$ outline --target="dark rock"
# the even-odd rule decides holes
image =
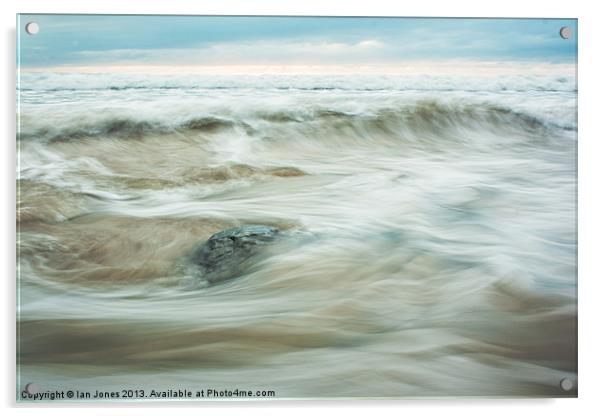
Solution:
[[[219,232],[210,237],[193,255],[193,262],[202,268],[203,277],[211,283],[222,281],[241,275],[248,265],[248,260],[259,252],[265,246],[273,242],[279,234],[279,230],[273,227],[258,225],[249,225],[229,229]]]

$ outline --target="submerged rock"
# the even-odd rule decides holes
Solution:
[[[223,281],[238,276],[244,272],[248,260],[259,252],[265,246],[273,242],[280,232],[277,228],[259,225],[249,225],[229,229],[219,232],[210,237],[193,255],[193,262],[202,268],[203,277],[211,283]]]

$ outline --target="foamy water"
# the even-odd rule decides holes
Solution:
[[[576,86],[572,74],[481,76],[190,76],[22,73],[20,84],[20,127],[18,149],[19,378],[24,383],[33,381],[46,388],[114,389],[129,388],[235,388],[275,390],[277,397],[373,397],[475,395],[561,395],[559,381],[576,377]],[[215,232],[241,224],[265,224],[282,228],[293,237],[258,256],[245,275],[223,284],[208,285],[186,265],[187,255]]]

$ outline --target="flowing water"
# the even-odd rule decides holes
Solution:
[[[22,73],[20,83],[18,155],[18,370],[21,383],[35,382],[46,389],[98,390],[192,388],[274,390],[278,397],[372,397],[476,395],[562,395],[560,379],[576,377],[576,86],[572,75],[444,76],[246,76]],[[244,275],[221,284],[209,285],[186,264],[191,252],[217,231],[247,223],[277,226],[293,237],[256,256]]]

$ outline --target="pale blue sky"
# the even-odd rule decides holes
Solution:
[[[25,67],[86,66],[119,64],[152,65],[344,64],[396,64],[410,61],[458,59],[475,60],[501,60],[570,63],[575,61],[577,45],[576,39],[577,23],[576,19],[447,19],[425,18],[334,18],[312,17],[247,17],[88,15],[26,15],[20,15],[19,26],[20,48],[19,52],[21,65]],[[26,23],[35,20],[40,26],[40,32],[34,36],[27,35],[24,30]],[[574,37],[564,41],[559,35],[560,26],[571,26]]]

